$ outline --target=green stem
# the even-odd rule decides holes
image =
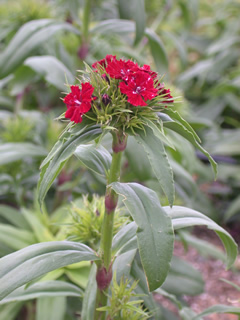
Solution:
[[[112,187],[107,187],[105,198],[105,212],[102,229],[102,236],[100,244],[100,248],[99,253],[102,259],[102,263],[98,265],[97,276],[97,283],[98,285],[96,303],[96,308],[106,306],[107,304],[107,293],[112,277],[112,251],[111,251],[113,235],[114,217],[115,209],[117,205],[118,195],[110,188]],[[121,135],[121,137],[114,133],[113,136],[113,150],[112,161],[109,174],[108,181],[108,185],[119,180],[120,179],[121,161],[123,151],[122,144],[124,139],[126,145],[126,137]],[[106,313],[97,311],[95,313],[95,320],[104,320],[106,317]],[[121,148],[116,147],[121,143]]]

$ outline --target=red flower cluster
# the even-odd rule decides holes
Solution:
[[[158,96],[162,96],[167,99],[162,102],[169,103],[173,102],[173,98],[170,93],[170,90],[164,88],[164,84],[162,84],[156,79],[158,74],[151,70],[149,65],[145,65],[142,67],[130,60],[116,59],[117,56],[107,55],[105,59],[95,62],[92,66],[95,72],[98,72],[99,65],[103,68],[104,72],[103,78],[109,80],[110,78],[119,80],[119,88],[121,93],[126,95],[129,103],[134,106],[147,106],[147,100],[151,100]],[[69,118],[76,123],[83,121],[82,120],[82,115],[90,110],[91,106],[91,101],[95,99],[92,96],[94,88],[90,83],[82,83],[82,90],[77,86],[71,86],[71,92],[63,99],[67,106],[67,110],[64,117]],[[111,100],[108,96],[108,100],[104,99],[104,104],[108,104]]]

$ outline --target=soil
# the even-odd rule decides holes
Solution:
[[[210,307],[217,304],[222,304],[231,306],[240,307],[240,291],[225,282],[219,280],[222,278],[232,282],[239,286],[240,286],[240,255],[235,262],[234,268],[227,270],[223,262],[210,258],[206,258],[202,256],[193,248],[189,247],[188,251],[186,252],[181,242],[175,242],[174,254],[180,257],[190,263],[202,273],[205,284],[205,292],[197,296],[184,296],[183,299],[197,314]],[[203,227],[196,227],[192,233],[199,238],[207,241],[223,249],[220,241],[215,233]],[[230,314],[213,314],[204,317],[204,320],[238,320],[238,316]],[[177,308],[168,300],[160,295],[155,298],[164,306],[172,311],[177,315]],[[235,238],[239,245],[239,231],[238,233],[238,237]]]

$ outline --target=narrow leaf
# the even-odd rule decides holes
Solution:
[[[41,206],[48,190],[66,162],[72,155],[75,151],[77,147],[81,144],[87,143],[97,138],[101,133],[101,129],[97,126],[93,126],[82,131],[80,136],[74,135],[62,144],[60,146],[57,150],[53,155],[52,159],[43,166],[41,171],[40,178],[38,185],[38,198],[40,206]]]
[[[237,256],[238,252],[237,245],[234,240],[228,232],[218,225],[212,220],[208,217],[201,213],[195,210],[189,208],[178,206],[171,207],[173,208],[167,207],[163,207],[164,211],[172,218],[172,223],[175,230],[182,228],[190,227],[196,225],[204,225],[211,229],[215,231],[221,240],[225,248],[227,255],[227,267],[230,268],[233,264]]]
[[[104,147],[100,145],[98,146],[94,144],[89,144],[91,145],[82,145],[78,146],[74,154],[86,167],[98,174],[104,177],[110,168],[111,162],[111,155]]]
[[[35,244],[8,255],[0,259],[0,299],[5,297],[15,289],[51,271],[77,262],[91,260],[97,260],[99,259],[95,252],[85,245],[79,243],[64,241],[57,241],[55,242],[50,242]]]
[[[79,297],[83,294],[82,290],[78,287],[72,284],[68,283],[64,281],[45,281],[43,282],[37,282],[26,288],[23,286],[15,290],[10,294],[2,300],[0,301],[0,305],[11,302],[18,301],[25,301],[41,297],[45,297],[68,296],[72,296]]]
[[[172,206],[174,201],[174,185],[172,168],[170,166],[168,158],[163,145],[162,141],[156,137],[151,129],[145,126],[146,135],[142,130],[139,130],[138,135],[135,136],[135,138],[143,147],[146,152],[154,173],[158,180],[169,202],[170,206]]]
[[[143,267],[147,278],[150,291],[152,291],[161,286],[167,275],[169,268],[172,255],[174,237],[171,222],[161,207],[156,193],[150,189],[135,183],[116,183],[110,184],[115,192],[124,197],[123,201],[138,226],[137,233],[139,251]]]
[[[200,317],[206,316],[210,314],[219,313],[235,314],[239,316],[240,316],[240,307],[229,306],[223,305],[215,305],[205,310],[201,313],[197,315],[197,316],[192,319],[195,320],[202,318]]]

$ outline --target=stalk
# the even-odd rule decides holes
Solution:
[[[102,259],[101,263],[98,265],[96,278],[98,289],[97,288],[96,308],[102,307],[107,305],[107,298],[108,289],[112,279],[112,251],[111,251],[113,235],[114,217],[115,210],[117,205],[118,196],[111,188],[107,186],[105,197],[105,212],[102,229],[102,234],[99,253]],[[113,133],[113,144],[112,146],[113,150],[112,161],[109,174],[108,181],[108,186],[113,182],[119,181],[120,177],[121,164],[122,154],[126,147],[127,137],[121,132]],[[95,311],[95,320],[106,320],[106,313],[104,312]]]

